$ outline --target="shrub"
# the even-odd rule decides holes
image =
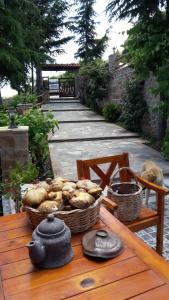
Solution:
[[[162,144],[162,149],[161,147],[162,153],[163,155],[166,160],[169,160],[169,134],[168,130],[167,130],[164,138]]]
[[[83,64],[80,69],[80,74],[82,78],[83,87],[81,87],[81,97],[84,104],[85,104],[94,110],[101,113],[102,109],[102,102],[106,97],[108,89],[109,77],[109,73],[108,68],[106,64],[103,60],[99,59],[96,59],[96,60],[86,64]]]
[[[45,165],[47,162],[49,158],[48,143],[48,133],[53,132],[56,125],[58,128],[58,122],[54,118],[53,114],[49,112],[44,114],[38,109],[36,108],[32,108],[29,110],[27,110],[23,116],[18,116],[18,117],[17,121],[19,125],[29,126],[29,146],[32,159],[32,162],[36,165],[42,175],[46,171],[45,169]]]
[[[16,166],[10,170],[9,177],[8,181],[5,181],[5,183],[1,184],[1,188],[3,189],[4,193],[7,197],[10,197],[15,200],[16,210],[18,213],[21,203],[21,185],[28,183],[32,183],[32,181],[38,177],[38,171],[35,165],[34,166],[31,162],[26,165],[20,164],[21,163],[16,163]]]
[[[103,108],[103,114],[104,118],[108,121],[113,122],[118,121],[116,120],[120,117],[121,111],[121,106],[119,104],[115,103],[107,103],[109,104],[105,104]]]
[[[30,103],[34,105],[35,103],[36,105],[37,99],[37,95],[35,94],[31,94],[33,93],[25,92],[27,93],[23,93],[13,96],[11,100],[12,100],[10,105],[14,107],[15,108],[16,108],[18,104]]]
[[[123,120],[127,128],[127,129],[139,132],[141,131],[141,124],[143,117],[144,114],[147,110],[147,105],[143,97],[143,82],[141,82],[136,79],[133,79],[129,81],[128,80],[126,90],[126,94],[122,103],[123,110],[122,117]]]
[[[0,112],[0,127],[8,126],[9,124],[9,117],[7,111],[5,109],[1,109]]]

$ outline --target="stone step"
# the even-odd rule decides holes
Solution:
[[[68,103],[66,104],[73,103],[80,103],[80,100],[51,100],[47,103],[49,104],[53,104],[56,103],[54,104],[63,103]]]
[[[48,143],[62,143],[66,142],[68,143],[75,142],[92,141],[97,141],[114,140],[119,140],[126,139],[127,136],[127,139],[139,138],[139,135],[131,135],[125,136],[127,135],[121,135],[120,137],[118,136],[103,136],[105,137],[101,136],[95,137],[77,138],[72,138],[66,139],[62,138],[60,139],[56,137],[52,138],[49,138]],[[63,122],[62,124],[64,124]],[[70,122],[69,124],[71,124]]]
[[[49,136],[49,141],[63,142],[64,141],[75,141],[88,140],[86,141],[93,140],[98,140],[115,139],[124,138],[138,137],[138,133],[133,133],[123,128],[111,123],[105,122],[87,122],[85,123],[69,123],[69,125],[65,123],[60,124],[59,127],[59,131],[57,128],[54,130],[54,134]]]
[[[101,122],[105,122],[105,120],[96,119],[92,120],[87,119],[85,120],[77,120],[67,121],[69,120],[65,121],[67,120],[63,121],[59,121],[58,119],[56,120],[60,123],[58,124],[71,123],[88,123]]]
[[[71,108],[73,109],[69,108],[71,109],[55,109],[49,108],[47,109],[42,109],[42,112],[46,112],[50,111],[55,112],[60,112],[75,111],[90,111],[92,110],[87,108],[85,109],[86,108],[82,109],[77,109],[79,108],[75,109]]]
[[[65,103],[59,102],[61,103],[51,103],[45,104],[42,106],[42,110],[55,110],[53,111],[61,110],[65,111],[74,110],[89,110],[89,108],[85,106],[80,103]]]
[[[90,110],[84,111],[61,111],[63,112],[59,111],[54,112],[53,110],[52,114],[53,114],[55,119],[56,119],[60,122],[84,122],[90,121],[89,122],[99,121],[103,122],[105,121],[103,117]]]
[[[79,100],[81,100],[77,97],[58,97],[50,96],[50,101],[58,101],[56,100],[64,101]]]

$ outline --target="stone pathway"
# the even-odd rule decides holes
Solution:
[[[169,162],[164,161],[160,153],[157,151],[147,146],[144,141],[136,134],[128,131],[114,124],[106,122],[103,118],[81,104],[80,101],[71,99],[64,99],[62,100],[52,99],[49,103],[43,106],[43,112],[51,110],[58,121],[59,119],[59,130],[56,129],[53,136],[49,136],[49,147],[53,171],[55,176],[61,175],[70,179],[71,180],[77,180],[76,161],[78,159],[85,159],[103,156],[115,155],[124,152],[128,152],[129,156],[130,166],[135,172],[139,172],[142,164],[147,159],[153,159],[161,167],[167,179],[169,174]],[[166,200],[165,209],[164,249],[164,257],[169,260],[169,196]],[[150,247],[155,247],[155,227],[151,227],[138,233],[138,235],[148,243]],[[155,199],[152,193],[150,201],[150,206],[154,207]]]
[[[169,174],[169,162],[164,161],[160,153],[153,149],[145,145],[143,140],[136,134],[126,130],[121,127],[111,123],[105,122],[102,116],[98,115],[88,108],[81,104],[79,100],[69,99],[71,100],[57,100],[53,99],[47,104],[43,106],[43,112],[51,110],[58,121],[59,119],[59,129],[55,130],[54,135],[49,135],[49,146],[53,170],[55,175],[62,175],[71,179],[77,179],[76,164],[76,159],[83,159],[113,155],[124,152],[128,152],[129,154],[130,165],[133,170],[137,172],[139,171],[143,162],[147,159],[154,159],[163,170],[164,174]]]

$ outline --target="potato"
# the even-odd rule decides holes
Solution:
[[[76,208],[80,208],[83,209],[88,207],[94,203],[95,202],[95,198],[91,195],[85,192],[76,191],[74,194],[74,195],[69,201],[69,202],[72,206]]]
[[[55,201],[46,201],[42,203],[41,204],[38,208],[40,212],[50,213],[55,212],[59,210],[59,204]]]
[[[95,189],[99,187],[95,182],[94,184],[91,180],[85,179],[83,180],[79,180],[77,183],[77,187],[80,189],[85,189],[87,191],[93,189]]]
[[[75,192],[76,188],[76,184],[73,182],[66,182],[63,187],[62,189],[63,193],[65,191],[67,191],[72,194],[73,193]]]
[[[47,181],[41,181],[43,182],[39,182],[38,185],[39,187],[43,187],[48,193],[51,191],[51,185],[46,182]]]
[[[55,192],[60,191],[62,190],[63,186],[63,182],[61,181],[56,181],[54,180],[51,185],[51,190]]]
[[[92,195],[96,198],[99,196],[102,191],[102,188],[98,187],[93,189],[88,190],[88,193]]]
[[[26,205],[33,207],[37,207],[39,205],[48,198],[48,195],[46,190],[42,187],[37,186],[35,187],[34,187],[27,191],[23,198],[23,203]]]
[[[62,177],[57,177],[53,180],[59,181],[66,182],[68,182],[68,180]]]

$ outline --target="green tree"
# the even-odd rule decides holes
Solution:
[[[107,32],[102,38],[98,39],[96,37],[96,33],[95,26],[96,24],[94,19],[96,15],[96,14],[93,7],[95,0],[79,0],[75,2],[78,4],[78,8],[76,10],[76,15],[73,19],[72,17],[73,24],[71,25],[71,29],[78,37],[76,40],[76,42],[79,46],[77,53],[75,55],[76,58],[78,58],[82,59],[86,63],[92,60],[97,58],[101,58],[101,57],[105,50],[108,41]]]
[[[11,1],[5,0],[1,0],[0,5],[0,82],[10,81],[13,88],[20,90],[24,89],[27,85],[29,71],[47,60],[50,60],[54,53],[59,53],[64,50],[60,47],[70,39],[70,37],[61,38],[64,27],[68,25],[65,19],[68,6],[66,2],[62,0],[15,0]]]
[[[40,13],[41,19],[42,33],[41,48],[46,55],[49,60],[51,59],[51,55],[53,56],[62,52],[63,52],[63,50],[62,46],[69,41],[72,37],[70,36],[64,37],[62,36],[64,29],[68,27],[69,23],[67,17],[69,6],[68,2],[63,0],[33,0],[34,4],[38,7]]]
[[[140,19],[146,19],[149,17],[151,17],[156,14],[159,10],[159,9],[164,10],[165,7],[168,16],[169,14],[169,1],[167,0],[109,0],[109,2],[106,9],[108,14],[111,20],[113,17],[117,17],[119,19],[129,18],[132,20],[137,17]]]

